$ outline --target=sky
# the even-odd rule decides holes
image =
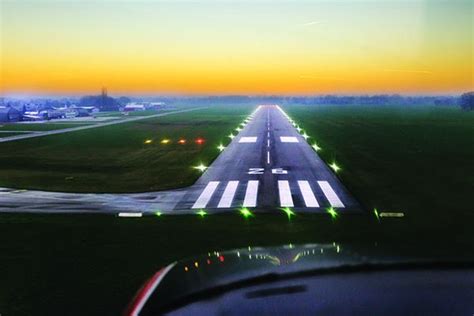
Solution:
[[[243,1],[217,0],[187,1],[43,0],[0,0],[0,94],[69,95],[99,93],[102,86],[107,87],[110,94],[149,95],[165,94],[172,95],[276,94],[281,95],[348,94],[397,93],[405,94],[456,94],[473,89],[473,32],[474,0],[431,0],[367,1],[361,0],[265,1],[261,0]]]

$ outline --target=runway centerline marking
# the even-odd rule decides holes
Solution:
[[[243,207],[256,207],[257,205],[257,200],[259,181],[257,180],[252,180],[248,181],[247,187],[243,203]]]
[[[270,153],[271,152],[267,151],[267,164],[270,164]]]
[[[219,183],[219,181],[210,181],[202,192],[201,194],[192,207],[193,209],[198,208],[205,208],[215,191]]]
[[[285,180],[279,180],[278,183],[279,194],[280,202],[280,206],[285,207],[293,207],[294,205],[289,184],[289,182]]]
[[[271,140],[267,139],[267,147],[270,147],[270,141]]]
[[[299,187],[305,203],[307,208],[308,207],[319,207],[319,204],[312,190],[308,181],[298,181],[298,185]]]
[[[239,182],[240,181],[229,181],[225,189],[217,207],[220,208],[230,208],[236,192]]]
[[[318,181],[318,184],[326,197],[331,205],[331,206],[336,207],[344,207],[344,205],[337,195],[336,193],[331,186],[327,181]]]
[[[239,143],[255,143],[257,141],[257,137],[242,137],[239,139]]]
[[[299,142],[297,138],[295,137],[285,136],[281,136],[280,138],[281,142],[286,143],[297,143]]]

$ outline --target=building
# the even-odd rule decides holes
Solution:
[[[21,117],[21,112],[12,107],[0,107],[0,122],[15,122],[20,121]]]
[[[146,106],[144,104],[132,102],[130,103],[129,103],[124,107],[123,111],[127,112],[136,111],[142,111],[146,110]]]

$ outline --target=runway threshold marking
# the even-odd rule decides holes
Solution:
[[[205,208],[215,191],[219,183],[219,181],[210,181],[202,192],[201,194],[192,207],[193,209],[200,208]]]
[[[308,181],[298,181],[298,185],[299,187],[305,203],[306,207],[319,207],[319,204],[312,190]]]
[[[257,180],[252,180],[248,181],[247,187],[243,203],[243,207],[256,207],[257,205],[257,200],[259,181]]]
[[[217,208],[230,208],[236,192],[239,182],[240,181],[229,181],[218,204]]]
[[[297,138],[296,137],[282,136],[280,138],[281,142],[286,143],[297,143],[299,142]]]
[[[318,184],[326,197],[331,205],[331,206],[336,207],[341,207],[341,208],[345,207],[341,200],[339,198],[336,193],[331,186],[327,181],[318,181]]]
[[[280,206],[285,207],[293,207],[294,205],[289,184],[289,182],[285,180],[279,180],[278,183],[279,194],[280,202]]]
[[[255,143],[257,141],[257,137],[242,137],[239,139],[239,143]]]

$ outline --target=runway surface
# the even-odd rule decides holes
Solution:
[[[253,112],[240,132],[235,134],[232,141],[205,171],[195,184],[190,187],[179,190],[133,194],[82,194],[0,189],[0,211],[43,212],[117,213],[121,212],[138,213],[157,212],[178,214],[195,213],[201,210],[211,213],[232,211],[244,207],[257,211],[273,212],[286,207],[298,212],[325,212],[330,206],[340,212],[360,212],[361,208],[357,201],[352,197],[332,171],[319,157],[315,151],[293,125],[280,107],[275,105],[261,105]]]

